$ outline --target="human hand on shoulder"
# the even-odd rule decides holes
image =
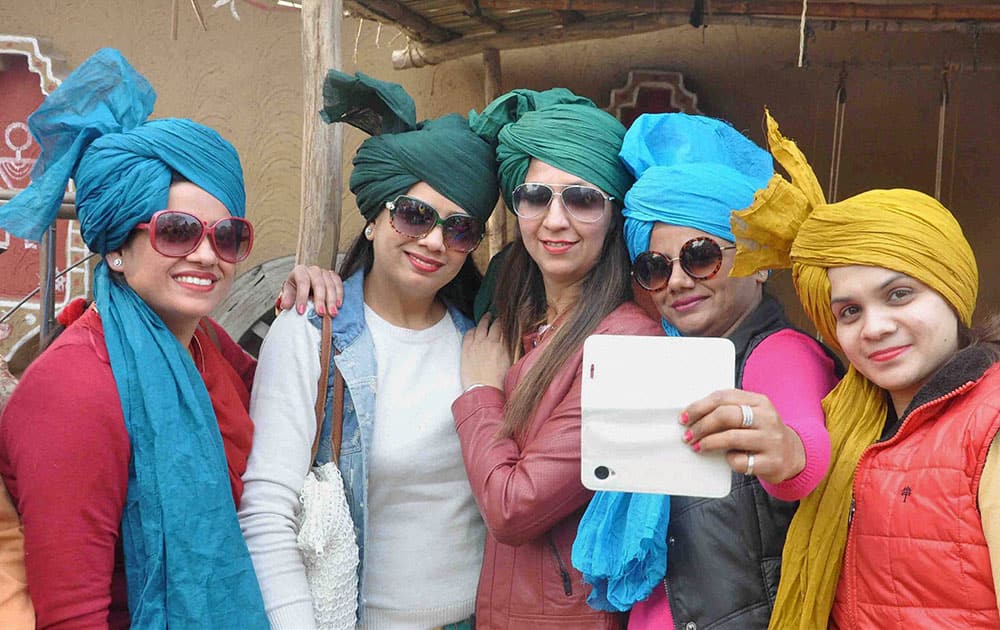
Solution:
[[[506,373],[513,362],[502,336],[500,325],[487,314],[483,316],[477,326],[467,332],[463,340],[461,364],[462,387],[467,389],[474,385],[483,385],[495,387],[502,390]]]
[[[276,311],[289,310],[294,306],[299,314],[304,314],[311,294],[317,314],[335,316],[343,302],[343,286],[342,279],[335,271],[314,265],[296,265],[283,283],[275,304]]]
[[[726,452],[727,462],[735,472],[756,476],[773,485],[792,478],[805,468],[805,450],[799,435],[783,422],[771,401],[764,395],[737,389],[718,391],[689,405],[681,415],[680,422],[688,428],[683,439],[697,452]]]

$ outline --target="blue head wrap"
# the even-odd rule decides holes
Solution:
[[[638,180],[625,196],[625,237],[631,259],[648,250],[653,225],[658,222],[693,228],[732,242],[736,240],[730,229],[730,212],[750,206],[757,190],[765,188],[773,173],[772,157],[725,122],[707,117],[675,113],[640,115],[626,133],[619,157]],[[588,602],[598,609],[627,611],[637,601],[644,599],[664,577],[667,564],[666,532],[669,521],[669,496],[597,491],[581,521],[573,551],[573,563],[594,587]],[[680,332],[665,319],[661,322],[667,335],[680,336]]]
[[[260,591],[236,516],[221,437],[208,392],[190,356],[157,314],[123,282],[113,281],[103,260],[96,269],[94,292],[132,450],[122,532],[132,627],[268,628]],[[121,246],[138,223],[147,221],[155,211],[165,208],[173,170],[219,199],[234,215],[243,216],[245,200],[242,171],[235,149],[215,132],[190,120],[168,119],[144,122],[152,110],[156,93],[115,49],[103,49],[81,64],[29,119],[29,127],[43,149],[30,187],[0,209],[0,225],[21,237],[37,239],[54,219],[70,176],[78,185],[77,208],[83,238],[91,250],[104,254]]]

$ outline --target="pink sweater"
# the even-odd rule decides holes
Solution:
[[[824,477],[829,466],[831,446],[820,401],[837,383],[832,362],[813,339],[798,331],[786,329],[770,335],[755,348],[747,359],[744,368],[742,389],[768,396],[785,424],[797,433],[802,441],[806,457],[806,467],[796,476],[777,484],[771,484],[761,481],[762,487],[771,495],[784,501],[794,501],[802,498],[814,489]],[[675,627],[664,588],[655,588],[648,599],[635,603],[629,617],[628,630],[656,630]]]

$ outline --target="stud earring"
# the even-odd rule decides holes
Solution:
[[[112,261],[112,265],[116,268],[120,268],[122,266],[123,262],[121,258],[116,258]]]
[[[364,230],[364,234],[366,238],[370,240],[373,238],[374,228],[373,224],[369,223]]]

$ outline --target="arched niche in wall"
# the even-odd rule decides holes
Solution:
[[[675,71],[648,69],[634,69],[629,71],[626,83],[623,87],[612,90],[610,104],[607,111],[616,117],[627,127],[642,113],[658,113],[679,112],[691,114],[703,114],[698,108],[697,95],[685,87],[683,74]]]

